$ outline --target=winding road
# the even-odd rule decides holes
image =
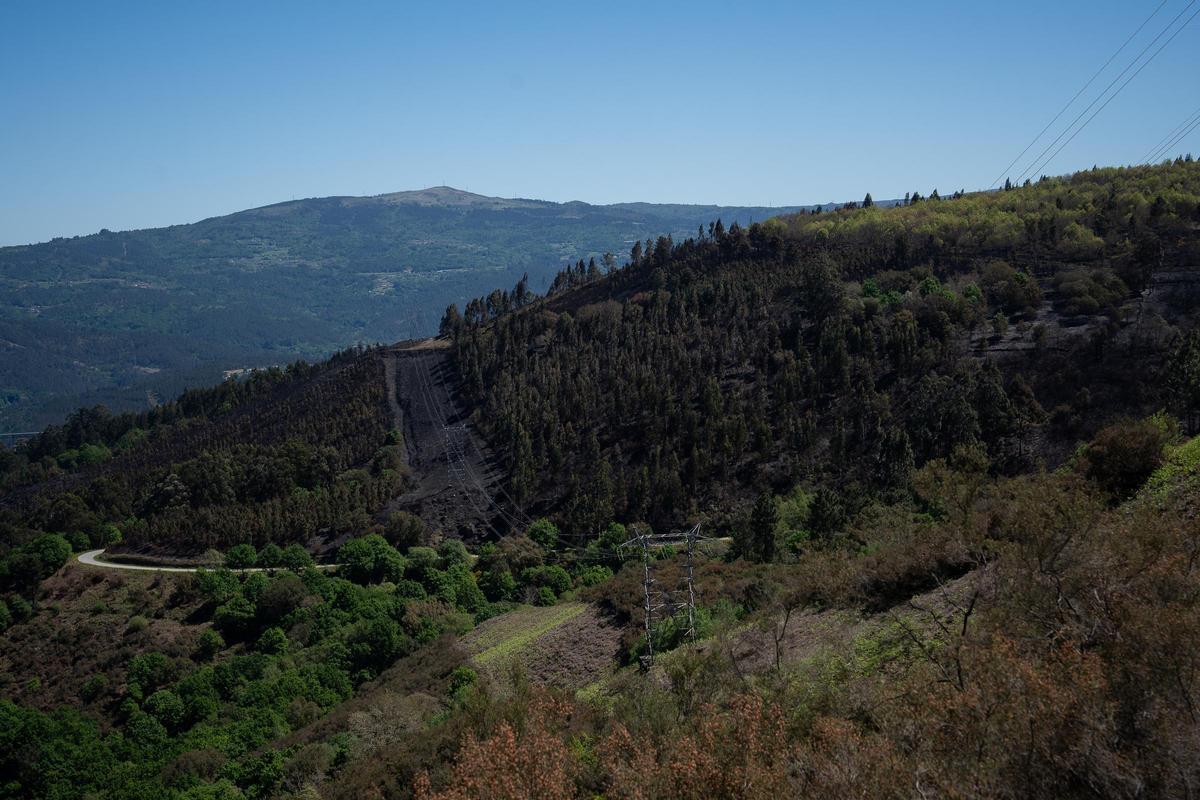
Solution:
[[[101,560],[99,558],[105,551],[101,548],[80,553],[77,557],[79,563],[90,566],[111,569],[142,571],[184,573],[196,572],[203,567],[177,567],[131,564],[127,564]],[[231,570],[235,572],[255,572],[277,570],[284,570],[282,567],[255,567]],[[337,564],[319,564],[315,567],[320,570],[336,569]],[[206,569],[214,569],[213,566]]]

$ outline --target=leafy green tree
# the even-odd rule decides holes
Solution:
[[[240,638],[250,634],[254,629],[256,621],[256,609],[252,602],[245,597],[239,594],[215,610],[213,621],[214,626],[227,635]]]
[[[195,653],[195,659],[205,661],[210,660],[220,651],[225,648],[225,641],[218,632],[210,628],[202,632],[198,638]]]
[[[559,537],[559,531],[557,527],[547,519],[541,518],[532,523],[527,532],[528,537],[546,550],[553,550],[557,545]]]
[[[310,590],[296,574],[286,573],[275,578],[259,597],[256,605],[258,618],[261,623],[269,625],[277,624],[302,605]]]
[[[260,635],[255,648],[260,652],[272,655],[278,655],[286,653],[289,648],[289,641],[284,631],[277,627],[269,627]]]
[[[36,557],[40,565],[39,570],[40,577],[46,578],[58,571],[70,558],[72,551],[71,545],[66,538],[58,534],[42,534],[36,538],[25,547],[26,552]]]
[[[226,554],[225,559],[225,566],[230,569],[247,569],[255,566],[258,558],[258,553],[252,545],[246,543],[242,543],[230,548]]]
[[[263,567],[270,568],[280,567],[282,563],[283,551],[279,546],[272,542],[265,545],[259,550],[257,557],[257,564]]]
[[[478,584],[486,599],[492,602],[496,602],[514,599],[518,585],[510,570],[504,569],[496,569],[483,572],[478,579]]]
[[[342,546],[338,552],[339,572],[355,583],[366,584],[375,583],[386,580],[394,582],[401,579],[405,574],[408,564],[407,560],[379,534],[369,534],[362,537],[351,540]]]
[[[126,684],[129,695],[135,699],[141,699],[148,692],[166,682],[170,676],[171,664],[167,657],[163,653],[151,652],[137,655],[132,658],[129,663],[126,676]]]
[[[422,580],[426,571],[437,568],[440,561],[437,551],[433,547],[420,546],[411,548],[406,552],[409,565],[408,574],[416,580]]]
[[[178,695],[168,689],[159,689],[149,696],[143,705],[143,709],[161,723],[166,730],[171,731],[178,730],[185,718],[185,705]]]
[[[11,612],[13,619],[17,622],[23,622],[29,620],[33,613],[32,605],[24,597],[16,596],[9,599],[8,606]]]
[[[438,554],[443,568],[448,569],[453,566],[458,565],[468,565],[470,562],[470,556],[465,546],[460,540],[454,539],[446,539],[438,546]]]
[[[228,569],[218,569],[214,570],[198,569],[194,578],[197,590],[200,596],[210,602],[218,604],[226,603],[240,592],[240,583],[236,575]]]
[[[313,558],[303,546],[293,542],[283,549],[280,561],[280,565],[294,572],[300,572],[313,565]]]
[[[572,583],[571,577],[564,568],[556,564],[527,568],[521,572],[521,583],[526,586],[541,588],[549,588],[556,596],[570,590]]]

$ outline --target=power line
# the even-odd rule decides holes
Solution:
[[[1166,155],[1167,152],[1181,142],[1200,126],[1200,119],[1197,119],[1189,128],[1182,132],[1163,149],[1163,152],[1157,157],[1161,158]]]
[[[1149,162],[1160,150],[1165,145],[1169,142],[1182,130],[1188,126],[1192,119],[1200,114],[1200,109],[1189,114],[1187,118],[1173,129],[1164,137],[1157,142],[1138,163]]]
[[[1161,159],[1163,155],[1189,134],[1194,127],[1196,123],[1200,123],[1200,108],[1198,108],[1155,145],[1138,163],[1153,163]]]
[[[513,528],[520,528],[524,524],[514,516],[506,512],[495,500],[472,470],[466,456],[461,439],[457,434],[463,434],[470,442],[470,435],[465,425],[450,426],[447,419],[440,412],[433,389],[433,381],[426,365],[422,361],[422,366],[418,373],[418,381],[431,414],[442,428],[448,466],[466,491],[472,504],[482,516],[486,513],[477,506],[464,480],[464,476],[471,481],[485,499],[487,505],[495,509],[506,524]],[[449,402],[453,405],[453,400],[443,382],[439,381]],[[485,520],[490,530],[499,537],[499,533]]]
[[[466,434],[465,426],[450,426],[439,410],[432,389],[431,381],[426,368],[423,364],[418,377],[428,410],[441,427],[448,469],[462,487],[472,505],[484,520],[489,530],[500,539],[500,534],[487,519],[487,511],[479,507],[474,498],[471,489],[467,486],[466,479],[470,480],[486,501],[485,506],[495,506],[488,492],[475,477],[462,453],[461,442],[456,434]],[[501,515],[511,527],[512,521],[505,518],[501,509]]]
[[[1175,24],[1197,0],[1189,0],[1188,4],[1167,24],[1102,91],[1098,96],[1091,101],[1077,116],[1031,163],[1018,177],[1017,183],[1021,182],[1028,174],[1037,174],[1036,166],[1042,161],[1043,157],[1071,131],[1074,127],[1129,71]],[[1135,72],[1133,77],[1155,57],[1162,48],[1160,48]],[[1105,105],[1123,89],[1123,84],[1116,92],[1105,101]],[[1091,117],[1075,133],[1072,138],[1090,122]],[[1187,23],[1186,21],[1168,41],[1169,42]],[[1052,160],[1059,150],[1046,161]]]
[[[510,515],[519,522],[515,527],[532,524],[533,520],[523,511],[518,503],[508,493],[504,488],[502,480],[496,480],[496,487],[499,491],[512,505],[514,514]],[[486,463],[488,459],[471,436],[467,436],[468,446],[474,449],[480,459]],[[453,405],[453,399],[444,381],[439,378],[438,383],[449,402]],[[497,503],[496,508],[503,514],[505,513]]]
[[[490,522],[485,511],[479,507],[470,488],[466,484],[462,475],[457,474],[452,462],[451,447],[447,437],[445,423],[437,409],[433,396],[427,389],[425,381],[428,377],[423,358],[418,358],[423,363],[416,369],[418,389],[422,400],[431,418],[437,420],[443,432],[443,445],[446,453],[447,469],[457,480],[467,497],[468,501],[482,520],[486,528],[498,539],[502,536]],[[460,466],[466,467],[460,462]]]
[[[1150,21],[1166,4],[1169,0],[1163,0],[1160,4],[1089,79],[1084,85],[1033,139],[1026,146],[1001,173],[988,188],[994,188],[1007,174],[1013,167],[1034,145],[1061,117],[1092,84],[1128,45],[1145,27]]]
[[[683,635],[694,643],[696,639],[694,575],[693,561],[696,542],[702,541],[699,523],[687,530],[658,534],[640,528],[637,536],[622,544],[622,548],[636,545],[640,548],[643,560],[644,618],[647,645],[646,655],[639,660],[644,668],[651,666],[654,660],[654,641],[661,626],[681,612],[686,612],[687,627]],[[687,544],[684,577],[676,586],[663,588],[654,574],[654,558],[650,551],[663,547],[683,543]],[[685,590],[687,600],[676,599],[677,594],[681,595]]]
[[[1112,100],[1116,98],[1125,87],[1169,45],[1200,12],[1198,8],[1149,58],[1096,110],[1073,134],[1033,171],[1033,175],[1044,170],[1063,149],[1071,143]],[[1189,7],[1196,1],[1192,0]]]
[[[1164,156],[1167,151],[1183,141],[1200,126],[1200,119],[1198,119],[1186,130],[1183,132],[1164,149]]]

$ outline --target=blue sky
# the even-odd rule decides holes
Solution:
[[[776,205],[901,196],[907,191],[986,187],[1160,1],[810,2],[403,3],[41,2],[6,0],[0,7],[0,245],[67,235],[181,223],[295,197],[378,193],[445,184],[486,194],[595,202],[644,201]],[[1049,166],[1050,173],[1136,160],[1200,104],[1200,21],[1198,17]],[[1189,1],[1171,0],[1089,94],[1095,93]],[[1200,151],[1200,130],[1179,147]]]

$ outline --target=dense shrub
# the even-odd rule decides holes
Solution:
[[[1173,421],[1165,417],[1158,416],[1142,420],[1121,422],[1104,428],[1079,454],[1078,467],[1082,473],[1119,500],[1135,493],[1164,461],[1164,447],[1177,435],[1177,427]]]

